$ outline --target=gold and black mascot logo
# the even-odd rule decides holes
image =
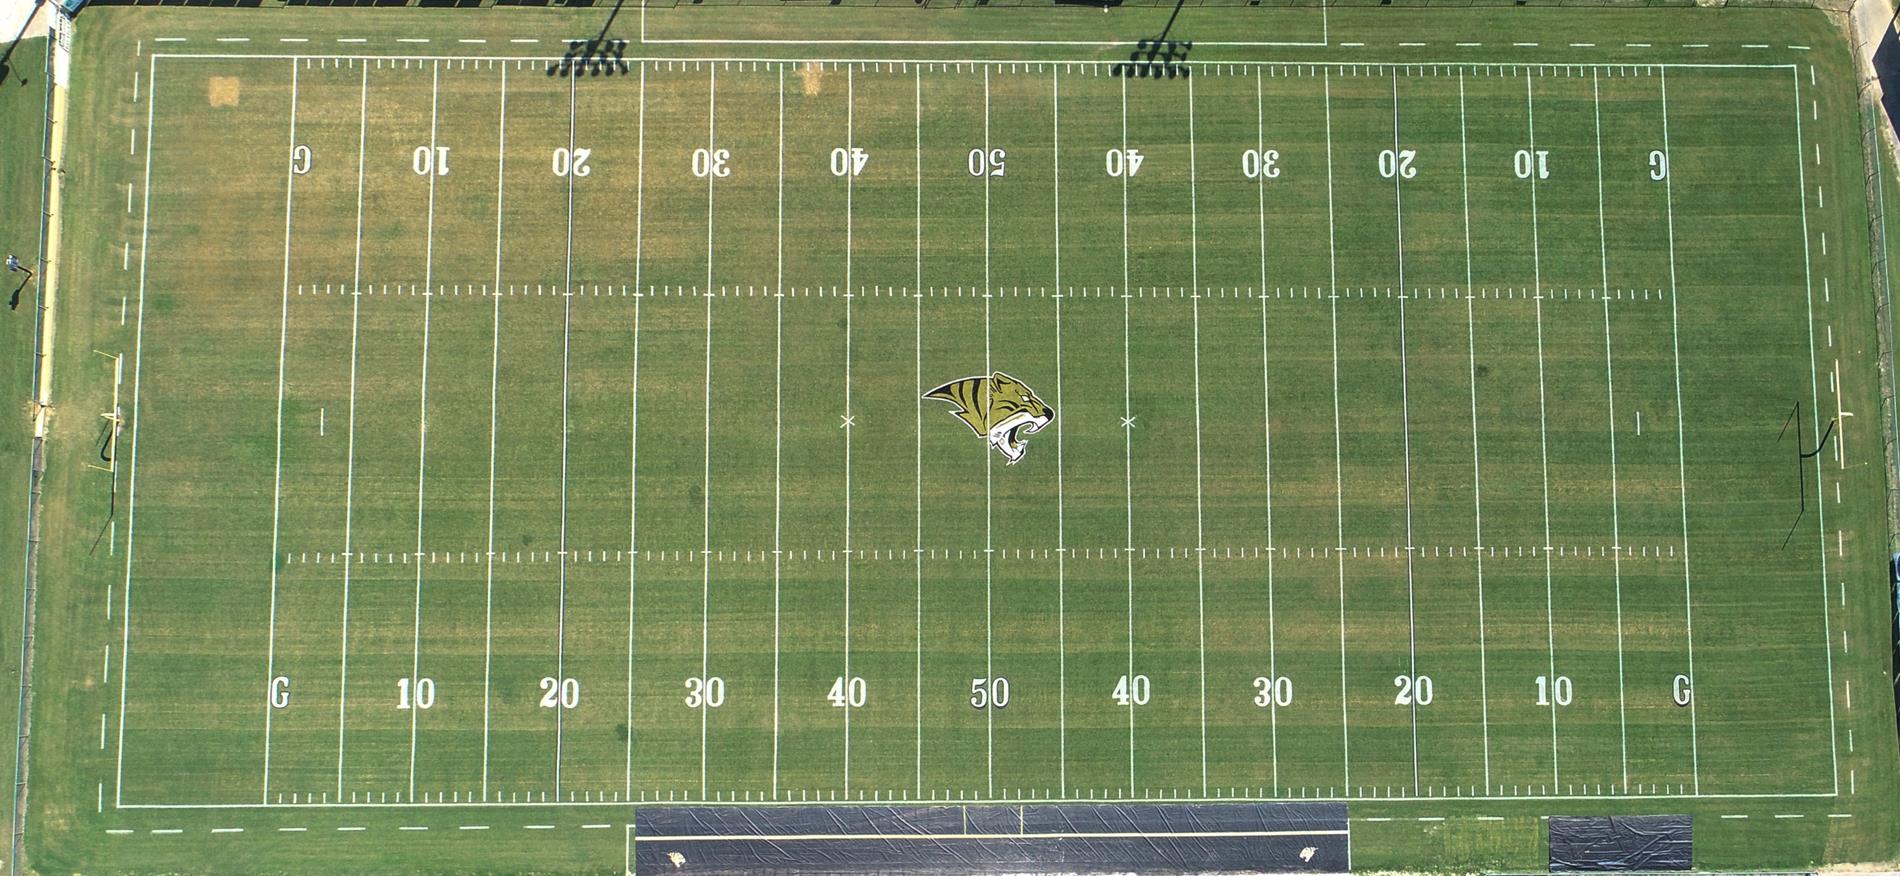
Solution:
[[[982,437],[1011,464],[1020,461],[1027,450],[1023,436],[1038,432],[1054,420],[1053,410],[1037,396],[1029,386],[1005,373],[997,371],[988,376],[974,376],[948,382],[925,393],[924,398],[946,401],[958,407],[953,413]]]

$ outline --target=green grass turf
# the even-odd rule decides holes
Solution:
[[[543,63],[297,63],[288,60],[162,58],[140,53],[237,50],[286,34],[371,39],[378,55],[420,30],[478,55],[520,32],[551,43],[594,22],[551,15],[229,18],[88,13],[80,47],[71,309],[61,316],[64,392],[83,411],[111,387],[87,358],[95,346],[138,352],[139,445],[128,660],[124,554],[62,556],[49,677],[71,692],[41,706],[35,859],[49,869],[307,869],[319,862],[443,869],[614,869],[626,807],[418,809],[403,802],[1314,797],[1351,798],[1360,868],[1541,867],[1541,813],[1694,811],[1702,866],[1790,866],[1891,856],[1892,714],[1884,683],[1884,533],[1859,156],[1845,55],[1820,16],[1798,13],[1405,13],[1332,15],[1329,49],[1278,49],[1289,60],[1357,61],[1344,43],[1418,38],[1438,62],[1454,40],[1710,42],[1709,51],[1576,50],[1561,60],[1800,62],[1774,68],[1522,67],[1555,51],[1501,46],[1468,65],[1203,67],[1190,79],[1124,82],[1101,67],[649,63],[627,75],[554,78]],[[1003,466],[924,389],[989,367],[1023,378],[1060,411],[1020,465]],[[86,437],[67,433],[55,514],[72,540],[105,521],[103,480],[77,470]],[[1833,414],[1838,356],[1848,458],[1792,471],[1794,402],[1808,443]],[[656,12],[650,26],[738,35],[777,11]],[[306,803],[311,795],[391,807],[153,811],[120,805]],[[1104,16],[1027,12],[1054,38],[1101,38]],[[1514,152],[1549,149],[1552,175],[1533,186],[1511,172]],[[972,678],[1008,677],[1008,708],[970,708]],[[718,709],[687,708],[684,681],[705,674],[724,681]],[[540,708],[542,677],[577,679],[578,708]],[[852,47],[773,48],[797,58],[957,51]],[[1538,706],[1534,678],[1554,672],[1575,685],[1571,705]],[[1113,49],[986,48],[970,52],[1114,60]],[[1312,22],[1311,10],[1260,11],[1266,40]],[[398,710],[397,679],[430,678],[432,708]],[[1693,610],[1696,709],[1670,702],[1671,679],[1687,672]],[[1110,693],[1131,670],[1152,683],[1147,705],[1120,707]],[[872,156],[861,177],[832,176],[827,156],[848,145]],[[1397,675],[1430,676],[1430,705],[1395,705]],[[1291,705],[1253,706],[1257,676],[1289,678]],[[551,151],[590,148],[587,177],[550,174]],[[730,178],[690,173],[695,148],[729,150]],[[824,694],[846,675],[865,679],[863,707],[835,708]],[[1382,178],[1379,150],[1416,150],[1414,179]],[[969,150],[1006,149],[1007,175],[972,178]],[[1247,148],[1275,149],[1278,178],[1241,177]],[[448,146],[450,174],[416,175],[414,149]],[[1663,143],[1665,75],[1671,181],[1651,181],[1647,156]],[[1105,174],[1107,150],[1143,152],[1135,177]],[[293,143],[312,149],[310,172],[291,180],[283,160]],[[946,33],[983,33],[1001,19],[945,16]],[[267,709],[269,676],[291,678],[291,704]],[[851,28],[909,21],[861,9]],[[1279,56],[1214,46],[1194,57]]]

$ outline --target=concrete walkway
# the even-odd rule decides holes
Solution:
[[[0,0],[0,45],[17,40],[44,36],[47,31],[47,24],[50,19],[50,3],[37,0]]]

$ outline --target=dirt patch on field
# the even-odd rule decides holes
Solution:
[[[241,85],[240,81],[237,77],[214,76],[209,78],[208,89],[208,102],[213,107],[233,107],[239,104]]]
[[[812,61],[802,65],[797,74],[801,80],[804,96],[815,96],[821,91],[824,74],[824,68],[820,62]]]

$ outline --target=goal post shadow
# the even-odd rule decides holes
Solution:
[[[1805,449],[1801,416],[1802,406],[1798,399],[1782,427],[1776,443],[1784,439],[1791,423],[1795,431],[1798,511],[1781,545],[1781,549],[1785,550],[1805,516],[1807,510],[1806,497],[1806,463],[1823,452],[1834,435],[1839,419],[1830,419],[1813,449]]]

